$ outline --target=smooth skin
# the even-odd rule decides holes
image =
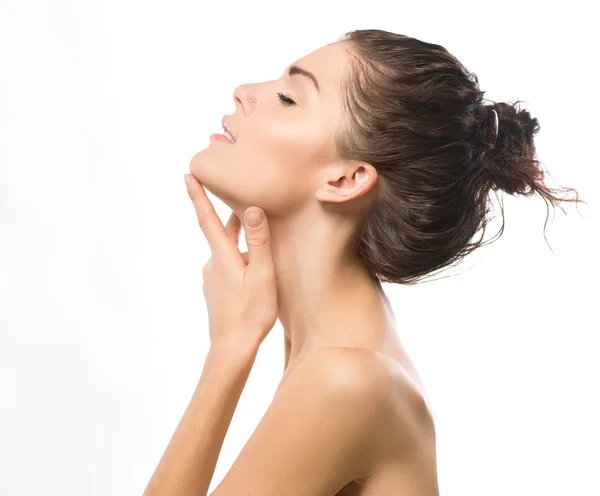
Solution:
[[[246,242],[249,250],[241,254],[238,247],[241,225],[241,219],[233,212],[224,228],[202,186],[190,173],[185,176],[188,191],[196,210],[199,224],[210,246],[212,255],[203,270],[203,291],[208,310],[211,347],[234,347],[252,351],[260,345],[277,320],[277,284],[275,270],[270,247],[269,226],[263,210],[257,207],[246,210]]]
[[[382,368],[375,363],[372,355],[358,349],[325,348],[309,356],[290,376],[285,387],[278,392],[264,417],[226,476],[212,495],[217,496],[240,494],[281,495],[333,495],[352,480],[366,476],[373,468],[375,439],[373,428],[377,420],[390,418],[385,402],[388,383]],[[249,251],[241,254],[237,246],[242,223],[233,213],[226,226],[222,225],[201,184],[194,177],[186,177],[190,182],[188,191],[195,207],[199,223],[211,248],[212,256],[204,270],[204,292],[210,312],[211,347],[196,392],[143,495],[206,495],[227,429],[261,343],[276,321],[276,298],[276,287],[267,220],[260,209],[247,209],[261,215],[260,226],[253,228],[246,223],[246,239]]]
[[[395,339],[390,331],[394,321],[389,306],[372,282],[370,275],[358,257],[346,253],[349,242],[366,210],[379,194],[377,171],[370,163],[337,158],[332,141],[341,124],[342,114],[340,86],[347,70],[346,54],[341,43],[334,43],[320,48],[291,64],[312,72],[318,80],[319,91],[310,78],[299,74],[289,75],[287,68],[278,80],[238,86],[234,92],[235,112],[228,116],[236,144],[211,139],[209,146],[192,157],[189,170],[206,190],[224,202],[242,220],[247,208],[261,208],[268,218],[273,260],[276,270],[278,300],[277,314],[290,348],[288,363],[292,364],[324,346],[361,346],[373,339]],[[281,95],[292,100],[294,105],[282,104]],[[215,122],[215,132],[220,130],[220,122]]]
[[[212,256],[204,271],[211,346],[195,393],[144,495],[206,495],[222,443],[261,342],[278,318],[284,329],[285,370],[270,407],[213,495],[299,495],[393,494],[405,487],[415,496],[437,496],[433,424],[420,379],[395,330],[395,319],[388,299],[358,258],[347,252],[348,243],[364,213],[379,192],[376,169],[369,163],[337,158],[332,140],[343,122],[340,95],[349,65],[343,41],[324,46],[292,64],[316,75],[319,88],[307,75],[290,75],[287,69],[279,80],[240,86],[234,91],[235,113],[228,117],[236,144],[213,140],[191,159],[192,186],[190,193],[202,231],[211,245]],[[220,222],[205,192],[209,191],[233,209],[226,227]],[[263,225],[254,231],[246,224],[245,213],[254,209],[264,213]],[[248,254],[241,254],[237,246],[243,218]]]

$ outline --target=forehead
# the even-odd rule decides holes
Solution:
[[[334,42],[318,49],[297,60],[294,64],[313,73],[319,82],[321,97],[329,98],[338,95],[340,86],[346,75],[346,67],[347,61],[344,48],[341,42]]]

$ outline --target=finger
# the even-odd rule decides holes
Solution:
[[[234,211],[232,211],[231,215],[225,227],[229,237],[235,245],[239,247],[239,238],[242,224],[241,221]]]
[[[190,181],[188,192],[194,206],[199,224],[210,246],[212,253],[217,256],[224,254],[231,256],[240,255],[238,248],[234,245],[220,219],[216,213],[212,204],[207,196],[203,186],[192,174],[188,174]]]
[[[245,231],[249,257],[249,266],[255,268],[252,270],[271,270],[273,265],[271,249],[269,224],[265,213],[262,209],[255,207],[250,211],[255,211],[261,214],[262,222],[259,227],[253,228],[250,225]],[[246,221],[247,223],[247,215],[245,212]]]

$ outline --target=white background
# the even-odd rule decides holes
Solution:
[[[398,330],[425,383],[436,421],[440,494],[447,496],[599,495],[600,431],[598,336],[598,164],[599,119],[596,20],[587,1],[560,4],[535,2],[345,2],[61,1],[0,0],[0,495],[141,495],[190,400],[201,371],[209,342],[201,271],[210,254],[182,180],[193,154],[208,146],[209,134],[221,131],[220,116],[234,112],[233,89],[240,84],[278,78],[287,65],[352,29],[379,28],[443,45],[478,75],[487,98],[512,102],[518,99],[541,122],[536,151],[557,184],[576,188],[589,205],[551,213],[546,234],[554,255],[543,238],[546,206],[540,197],[505,197],[506,231],[498,241],[473,253],[446,278],[411,288],[383,285],[396,311]],[[283,371],[283,332],[278,322],[261,348],[224,443],[210,490],[222,480],[267,408]],[[496,207],[486,240],[500,228],[500,209]],[[231,210],[211,195],[223,222]]]

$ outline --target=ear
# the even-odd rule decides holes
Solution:
[[[325,182],[316,193],[317,199],[321,201],[340,203],[341,202],[346,202],[376,189],[378,175],[376,169],[370,163],[355,161],[348,161],[327,171],[324,178]]]

